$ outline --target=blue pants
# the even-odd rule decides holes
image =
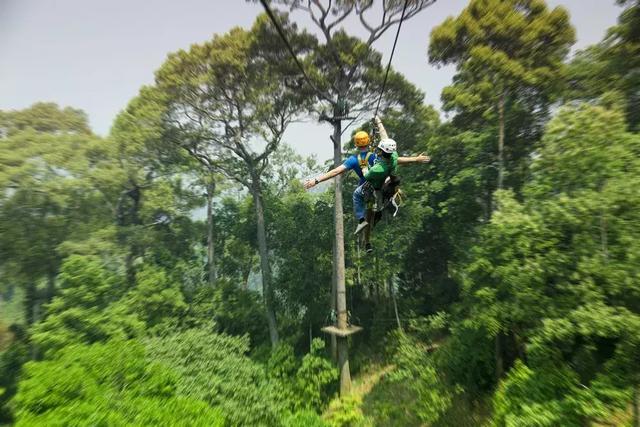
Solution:
[[[364,219],[366,214],[367,202],[373,198],[373,187],[368,183],[366,182],[356,188],[353,193],[353,202],[355,213],[357,220]]]

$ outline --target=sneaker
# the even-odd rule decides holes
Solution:
[[[354,234],[356,235],[358,234],[367,227],[369,223],[367,221],[363,221],[359,223],[356,229]]]
[[[372,243],[366,243],[365,247],[365,251],[368,255],[369,254],[373,252],[373,248],[371,244]]]

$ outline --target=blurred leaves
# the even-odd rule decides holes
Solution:
[[[224,419],[221,411],[210,407],[202,401],[178,396],[175,391],[179,377],[166,367],[146,359],[144,347],[140,343],[115,340],[104,344],[84,345],[68,345],[56,359],[38,362],[29,362],[25,367],[25,374],[15,398],[16,413],[18,418],[17,425],[66,425],[70,423],[81,425],[165,424],[180,425],[224,425]]]
[[[348,425],[398,423],[578,426],[608,422],[631,423],[627,409],[639,392],[640,329],[640,140],[637,133],[638,2],[625,0],[619,21],[601,42],[564,61],[575,36],[564,8],[548,8],[542,0],[472,0],[459,16],[449,18],[431,32],[429,61],[456,65],[456,75],[441,97],[453,120],[442,123],[433,107],[422,105],[422,95],[397,72],[391,72],[383,121],[405,154],[426,151],[432,163],[400,168],[407,201],[396,218],[380,221],[373,234],[374,254],[365,255],[346,243],[349,320],[366,328],[350,341],[353,367],[358,376],[372,363],[394,364],[370,395],[335,398],[338,373],[318,336],[331,318],[332,192],[304,193],[298,180],[318,167],[314,159],[303,159],[281,141],[278,126],[320,105],[307,88],[265,15],[249,31],[238,28],[170,56],[156,75],[156,85],[142,88],[115,120],[108,138],[92,135],[84,112],[43,102],[22,111],[0,111],[0,297],[14,306],[24,303],[25,325],[2,325],[0,361],[0,423],[23,425]],[[336,29],[330,44],[322,44],[280,16],[314,83],[329,95],[346,94],[353,110],[366,110],[383,78],[382,57],[365,42]],[[273,271],[273,302],[282,342],[271,351],[259,284],[258,237],[269,238],[263,253]],[[202,188],[214,182],[218,184],[211,200],[218,280],[208,282]],[[497,191],[498,103],[505,100],[505,190]],[[341,13],[368,3],[338,2],[333,9]],[[264,235],[258,234],[257,202],[264,207]],[[337,87],[348,68],[354,69],[350,88]],[[345,179],[345,213],[354,183]],[[246,186],[260,197],[251,197],[228,177]],[[403,112],[386,109],[397,104]]]

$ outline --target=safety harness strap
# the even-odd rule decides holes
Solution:
[[[361,171],[364,175],[369,166],[369,160],[371,156],[373,153],[369,150],[364,158],[358,156],[358,158]]]

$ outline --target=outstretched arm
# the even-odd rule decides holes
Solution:
[[[388,135],[379,117],[375,115],[374,120],[374,121],[378,129],[381,139],[385,139],[388,138]]]
[[[431,160],[429,156],[424,155],[424,153],[422,153],[417,156],[409,157],[397,157],[398,164],[423,163],[427,163]],[[382,139],[388,138],[388,135],[379,117],[374,117],[374,121],[377,127],[379,132]]]
[[[343,173],[347,170],[346,166],[343,164],[316,178],[310,179],[304,182],[304,189],[309,189],[313,187],[319,183],[325,181]]]
[[[398,157],[398,164],[422,163],[427,163],[431,161],[430,157],[422,153],[417,156],[407,157]]]

